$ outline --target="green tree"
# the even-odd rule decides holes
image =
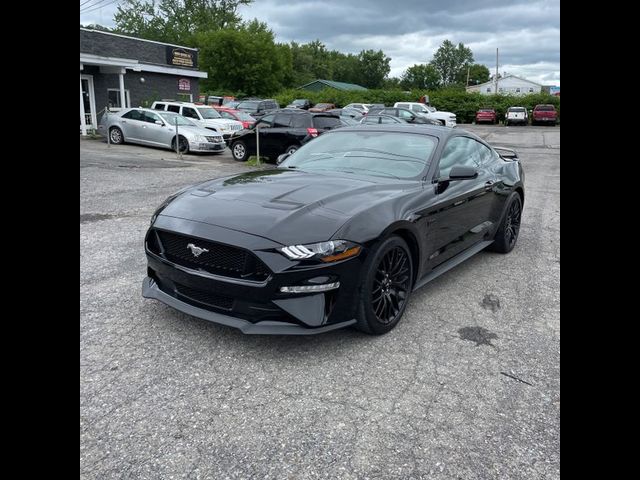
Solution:
[[[388,77],[386,78],[385,78],[382,85],[382,89],[389,90],[398,90],[404,87],[402,87],[401,79],[397,77]]]
[[[484,65],[478,64],[473,64],[465,68],[461,69],[456,79],[456,82],[462,85],[466,86],[467,82],[467,73],[468,71],[469,85],[473,85],[487,82],[490,78],[490,72],[488,68]]]
[[[274,42],[274,35],[265,24],[256,20],[240,28],[234,29],[221,29],[197,34],[197,43],[200,47],[200,65],[208,74],[208,78],[202,81],[203,89],[216,89],[237,92],[241,91],[249,95],[270,95],[283,88],[292,68],[290,52]]]
[[[368,88],[380,88],[385,78],[390,71],[390,57],[386,56],[382,50],[375,51],[373,50],[364,50],[359,53],[357,57],[359,65],[358,76],[358,84]]]
[[[239,26],[241,22],[241,18],[237,11],[239,5],[249,5],[254,0],[125,0],[122,4],[118,6],[114,18],[116,31],[148,39],[176,43],[189,44],[194,42],[195,37],[198,33]]]
[[[444,86],[454,84],[463,70],[466,75],[466,68],[474,62],[473,54],[470,48],[466,47],[460,42],[456,47],[450,40],[445,40],[435,53],[430,63],[439,73]]]
[[[439,87],[441,83],[441,77],[439,72],[433,65],[427,64],[416,64],[406,69],[408,70],[403,73],[401,82],[402,88],[409,89],[434,89]]]

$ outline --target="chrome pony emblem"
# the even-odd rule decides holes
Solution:
[[[209,252],[209,250],[204,248],[199,247],[193,244],[194,243],[189,243],[187,246],[188,250],[189,248],[194,257],[198,257],[199,256],[203,253],[205,252]]]

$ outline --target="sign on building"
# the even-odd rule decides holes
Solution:
[[[182,91],[190,91],[191,89],[190,84],[190,80],[188,79],[182,78],[178,80],[178,89]]]
[[[186,49],[177,47],[167,46],[166,51],[167,63],[174,66],[194,68],[197,67],[197,60],[195,51],[190,51]]]

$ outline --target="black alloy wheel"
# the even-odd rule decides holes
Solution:
[[[182,136],[179,136],[178,143],[178,149],[180,153],[188,153],[189,149],[189,144],[186,138]],[[174,151],[176,150],[175,137],[172,143],[172,148]]]
[[[397,236],[391,236],[382,243],[376,251],[371,253],[364,266],[366,274],[361,288],[360,303],[357,318],[358,322],[356,328],[369,334],[383,334],[394,328],[400,320],[403,314],[413,287],[413,261],[408,247],[405,241]]]
[[[522,201],[519,193],[513,193],[508,202],[505,216],[495,235],[494,242],[488,249],[501,253],[509,253],[514,247],[518,238],[521,221],[522,209]]]

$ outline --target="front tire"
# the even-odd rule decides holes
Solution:
[[[404,312],[413,287],[413,265],[410,251],[405,241],[401,238],[394,235],[385,240],[375,251],[371,253],[364,266],[365,275],[360,289],[356,328],[368,334],[380,335],[389,332],[398,324]]]
[[[185,137],[181,136],[179,136],[178,141],[178,149],[181,154],[187,154],[189,151],[189,145],[188,141]],[[176,139],[174,138],[171,145],[173,151],[176,151]]]
[[[119,145],[124,143],[124,136],[120,128],[116,127],[112,127],[109,131],[109,138],[111,143]]]
[[[231,150],[234,160],[243,162],[247,160],[248,156],[248,151],[246,145],[243,141],[235,141],[231,146]]]
[[[514,247],[518,237],[521,220],[522,208],[522,199],[518,193],[513,193],[510,197],[507,202],[505,215],[494,237],[494,242],[489,246],[489,250],[500,253],[509,253]]]

